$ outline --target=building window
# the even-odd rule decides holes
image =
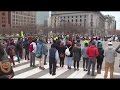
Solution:
[[[68,21],[69,23],[69,20]]]
[[[5,15],[5,13],[2,13],[2,15]]]
[[[84,15],[84,18],[86,18],[86,15]]]
[[[77,16],[76,17],[77,19]]]
[[[5,27],[7,25],[3,24],[2,27]]]
[[[82,19],[80,19],[80,22],[82,22]]]
[[[73,19],[73,16],[72,17]]]
[[[68,17],[69,19],[69,16]]]
[[[86,19],[83,20],[86,22]]]
[[[77,23],[77,18],[76,21]]]
[[[65,20],[65,15],[64,18]]]
[[[81,24],[80,25],[81,27]]]
[[[73,23],[73,18],[72,21]]]
[[[82,17],[80,14],[80,19]]]

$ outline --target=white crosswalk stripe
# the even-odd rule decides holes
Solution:
[[[103,79],[104,77],[104,71],[101,71],[101,74],[98,74],[94,77],[93,77],[89,75],[87,75],[87,71],[83,71],[83,68],[79,68],[79,71],[74,71],[73,67],[73,65],[71,70],[69,70],[67,69],[67,65],[64,66],[64,68],[57,68],[56,71],[56,75],[53,76],[49,74],[49,64],[47,63],[48,64],[44,66],[47,71],[42,70],[37,67],[35,68],[31,68],[30,65],[29,61],[23,60],[23,62],[22,60],[20,64],[21,64],[20,66],[19,64],[20,63],[15,62],[18,63],[15,65],[19,65],[19,66],[18,66],[14,68],[13,69],[16,74],[16,72],[19,73],[12,78],[14,79],[21,78],[25,78],[23,79],[33,76],[38,73],[38,76],[36,78],[40,79],[41,78],[48,78],[46,79],[56,78],[60,76],[63,78],[72,79],[70,78],[77,79],[87,78],[91,78],[96,79],[94,78],[99,79]],[[120,76],[120,73],[114,73],[114,75]],[[108,73],[108,78],[110,78],[110,73]],[[36,64],[39,64],[39,61],[36,61]],[[39,76],[39,73],[40,75],[42,71],[43,74]],[[69,71],[71,71],[73,72],[69,74]],[[26,69],[27,67],[27,70],[26,71],[22,69]],[[64,75],[65,75],[67,74],[67,75],[65,78]],[[17,72],[21,71],[20,72],[20,73]],[[27,62],[29,63],[26,63]],[[25,63],[27,64],[24,64]]]

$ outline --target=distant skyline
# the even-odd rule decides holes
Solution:
[[[110,15],[115,16],[116,24],[116,29],[119,30],[120,30],[120,11],[102,11],[100,12],[104,15]]]
[[[104,15],[110,15],[115,16],[116,24],[116,29],[120,30],[120,11],[102,11],[100,12]],[[49,16],[49,11],[41,11],[37,12],[37,19],[36,17],[37,21],[36,19],[37,24],[44,24],[44,20],[47,20]]]
[[[39,24],[44,24],[44,20],[47,20],[49,16],[49,11],[40,11],[42,12],[37,12],[37,16],[36,20],[37,18],[36,23]]]

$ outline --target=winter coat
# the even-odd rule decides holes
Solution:
[[[104,52],[105,60],[105,61],[110,63],[114,63],[115,59],[116,56],[117,58],[117,53],[113,47],[107,47]]]
[[[73,60],[75,60],[80,61],[81,55],[81,48],[79,47],[73,47],[72,51],[73,53]]]
[[[89,58],[95,58],[99,55],[98,48],[95,47],[97,46],[91,45],[92,46],[88,47],[87,52],[86,52]]]
[[[88,56],[86,52],[88,47],[84,47],[83,49],[82,47],[81,53],[84,58],[88,58]]]

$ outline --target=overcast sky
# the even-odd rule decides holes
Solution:
[[[115,16],[116,24],[116,29],[120,30],[120,11],[101,11],[102,14],[106,15],[110,15]]]

